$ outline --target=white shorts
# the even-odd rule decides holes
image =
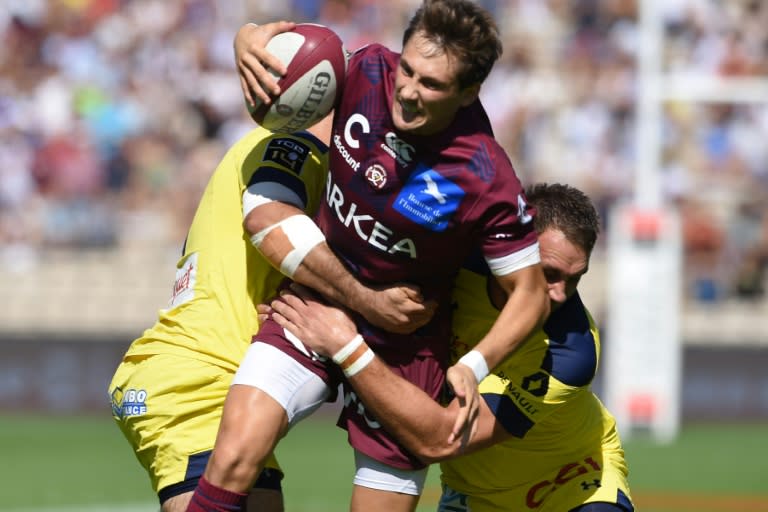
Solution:
[[[360,452],[355,449],[355,459],[356,471],[353,484],[363,487],[418,496],[422,493],[429,467],[418,470],[406,470],[392,467],[375,460]]]
[[[250,386],[262,390],[275,400],[285,409],[290,427],[311,414],[327,400],[332,390],[315,374],[300,364],[293,358],[271,345],[257,341],[251,344],[231,383]]]

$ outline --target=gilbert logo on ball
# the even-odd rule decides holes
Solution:
[[[274,132],[288,133],[305,129],[324,118],[333,108],[341,93],[347,65],[347,54],[341,40],[335,32],[327,27],[315,24],[298,24],[294,30],[279,34],[271,39],[265,49],[280,59],[286,65],[287,73],[277,81],[282,91],[270,106],[257,101],[257,105],[249,108],[250,115],[258,124]]]

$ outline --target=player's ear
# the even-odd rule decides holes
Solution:
[[[461,91],[461,106],[464,107],[471,105],[478,98],[481,84],[479,83],[468,86]]]

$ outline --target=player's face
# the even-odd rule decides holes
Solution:
[[[395,92],[392,108],[392,115],[395,126],[398,130],[419,135],[431,135],[446,129],[452,122],[459,108],[471,104],[476,98],[479,91],[479,85],[460,89],[458,81],[458,64],[454,58],[442,51],[420,33],[415,33],[404,46],[395,80]]]
[[[539,234],[539,246],[541,258],[541,263],[548,285],[548,291],[553,310],[557,308],[575,293],[580,279],[588,271],[588,256],[583,249],[570,242],[560,230],[548,229]]]

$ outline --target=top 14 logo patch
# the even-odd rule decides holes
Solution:
[[[437,232],[443,231],[448,227],[450,219],[457,210],[465,193],[463,189],[444,176],[420,164],[410,176],[393,203],[393,208],[409,219],[430,230]]]

